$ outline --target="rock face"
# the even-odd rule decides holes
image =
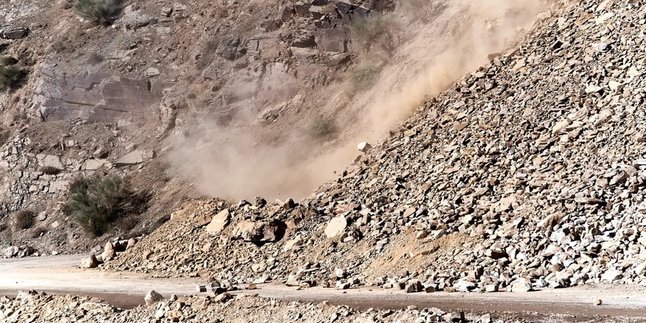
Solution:
[[[57,71],[53,69],[42,75],[44,79],[41,85],[35,91],[34,101],[40,104],[40,113],[45,121],[69,120],[79,118],[93,122],[114,122],[131,117],[139,118],[142,111],[153,111],[154,105],[159,103],[161,96],[160,89],[150,88],[150,84],[144,80],[118,77],[103,73],[97,73],[77,75],[58,75]]]

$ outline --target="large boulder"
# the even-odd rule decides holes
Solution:
[[[104,248],[104,250],[102,254],[101,253],[101,257],[104,262],[109,261],[115,258],[116,254],[116,252],[112,243],[111,242],[107,242]]]
[[[230,218],[230,213],[228,209],[225,209],[214,216],[211,221],[206,227],[206,230],[209,235],[218,235],[226,226],[229,222]]]
[[[99,263],[99,262],[95,255],[93,254],[86,258],[83,258],[81,262],[80,267],[85,269],[89,269],[98,267]]]
[[[284,222],[278,220],[274,220],[269,222],[265,221],[259,221],[255,222],[249,221],[243,221],[238,224],[234,230],[232,235],[233,239],[240,239],[245,241],[257,243],[274,242],[280,240],[285,235],[286,225]]]
[[[344,233],[347,226],[347,221],[345,217],[343,216],[338,216],[334,218],[328,223],[328,224],[325,229],[325,233],[328,238],[334,238],[339,236],[343,234]]]

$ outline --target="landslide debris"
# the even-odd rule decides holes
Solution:
[[[604,283],[646,285],[646,189],[646,109],[644,105],[646,54],[642,49],[644,44],[646,5],[638,1],[610,1],[582,0],[551,16],[542,17],[528,37],[515,48],[490,58],[491,62],[431,100],[381,144],[362,155],[333,182],[328,183],[298,205],[291,202],[267,203],[262,200],[230,206],[207,201],[190,203],[179,215],[107,266],[111,269],[153,273],[160,276],[193,275],[244,282],[280,281],[305,286],[320,285],[344,288],[367,283],[416,291],[527,291],[538,288]],[[244,221],[259,222],[280,221],[286,224],[286,232],[280,240],[259,244],[231,238],[235,228]],[[228,208],[231,223],[218,234],[210,236],[204,227],[223,209]],[[335,221],[342,233],[326,236],[329,221]]]

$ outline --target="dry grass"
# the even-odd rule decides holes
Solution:
[[[350,80],[352,84],[353,89],[362,91],[370,89],[375,83],[378,79],[381,71],[381,68],[377,66],[367,64],[365,65],[360,65],[351,71]]]
[[[323,117],[319,117],[314,119],[309,126],[308,132],[311,138],[318,140],[328,140],[333,138],[338,132],[338,128],[336,124],[333,119]]]
[[[27,75],[26,69],[25,70],[13,65],[0,65],[0,91],[10,90],[15,89],[21,86]]]
[[[22,229],[23,230],[31,228],[34,222],[34,215],[33,211],[29,210],[22,210],[15,212],[12,217],[13,218],[14,228],[16,228],[16,230]]]
[[[99,236],[112,229],[114,222],[123,217],[133,214],[140,214],[147,206],[149,196],[132,190],[128,182],[123,180],[117,176],[113,175],[101,177],[78,178],[71,183],[69,197],[64,209],[65,213],[74,217],[79,225],[89,234]]]
[[[108,26],[114,21],[121,11],[121,0],[79,0],[76,6],[76,10],[80,16],[98,25]]]
[[[374,51],[378,51],[384,54],[389,58],[393,56],[399,44],[398,27],[396,22],[391,16],[385,15],[378,15],[358,20],[351,26],[351,34],[353,43],[360,49],[367,53],[374,54]]]
[[[40,168],[39,171],[47,175],[55,175],[60,173],[61,171],[61,170],[55,167],[51,166],[44,166]]]

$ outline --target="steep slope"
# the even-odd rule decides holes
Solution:
[[[198,274],[244,281],[282,280],[291,284],[347,286],[368,283],[391,287],[419,280],[432,289],[493,291],[505,288],[519,290],[597,283],[646,284],[645,189],[646,110],[644,106],[644,42],[646,6],[638,1],[605,1],[587,0],[570,6],[552,17],[545,17],[519,47],[491,58],[491,62],[427,103],[382,144],[363,155],[335,181],[327,184],[299,205],[254,203],[229,207],[230,219],[221,213],[214,221],[225,225],[224,231],[203,228],[220,207],[214,205],[191,220],[193,212],[175,218],[108,266],[115,269],[153,272],[162,276]]]

